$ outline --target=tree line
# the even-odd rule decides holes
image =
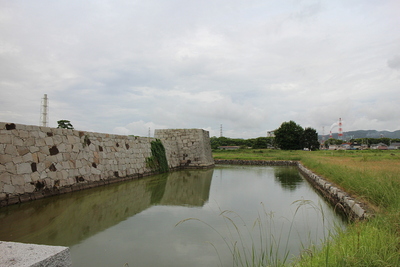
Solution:
[[[217,149],[221,146],[238,146],[242,148],[246,148],[250,147],[254,149],[273,148],[278,148],[284,150],[300,150],[304,149],[315,150],[319,149],[318,135],[316,130],[309,127],[305,129],[293,121],[283,122],[280,127],[276,130],[274,132],[275,137],[261,137],[250,139],[235,139],[224,137],[210,137],[212,149]]]
[[[211,148],[214,149],[218,149],[218,147],[223,146],[238,146],[241,148],[248,148],[250,147],[256,149],[270,148],[274,146],[274,138],[272,137],[261,137],[249,139],[227,138],[229,137],[215,137],[215,136],[210,138],[211,144]]]

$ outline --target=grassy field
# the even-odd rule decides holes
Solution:
[[[324,247],[318,250],[314,248],[305,249],[301,259],[295,263],[295,266],[400,266],[400,150],[391,150],[387,151],[371,150],[357,151],[353,150],[325,151],[291,151],[269,150],[255,150],[248,149],[232,151],[212,151],[215,159],[267,160],[297,160],[311,170],[332,182],[361,201],[367,203],[375,215],[371,220],[359,222],[352,222],[347,229],[326,242]]]

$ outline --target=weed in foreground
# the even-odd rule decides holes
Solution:
[[[286,220],[289,224],[289,226],[283,224],[281,220],[277,222],[274,212],[267,212],[264,205],[262,203],[262,211],[254,221],[250,227],[247,223],[245,219],[235,212],[228,210],[220,210],[218,216],[222,218],[227,235],[223,233],[215,227],[207,222],[197,218],[188,218],[180,221],[175,226],[191,221],[197,221],[207,226],[213,231],[222,239],[232,258],[232,266],[255,266],[259,267],[264,266],[272,266],[276,267],[287,266],[292,260],[297,259],[291,255],[290,245],[289,241],[294,238],[300,240],[299,248],[305,253],[308,251],[312,253],[310,246],[317,247],[317,243],[325,242],[327,238],[331,238],[332,233],[324,235],[323,240],[311,241],[311,234],[309,234],[307,240],[301,240],[300,234],[295,228],[295,222],[298,212],[303,208],[311,208],[318,212],[323,221],[323,227],[325,227],[324,214],[321,205],[317,206],[312,201],[302,199],[292,203],[297,206],[292,218]],[[217,248],[213,243],[209,242],[216,252],[218,257],[220,266],[224,266],[219,251],[223,248]]]

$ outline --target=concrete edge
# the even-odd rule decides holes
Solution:
[[[28,244],[13,242],[4,242],[0,241],[0,266],[7,267],[44,267],[42,266],[51,267],[68,267],[72,265],[69,248],[60,246],[50,246],[44,245]]]

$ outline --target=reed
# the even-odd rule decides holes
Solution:
[[[273,212],[267,212],[262,202],[262,210],[251,224],[237,213],[229,210],[220,211],[218,215],[223,221],[226,231],[222,232],[212,225],[205,221],[197,218],[188,218],[180,221],[175,226],[191,221],[200,222],[208,227],[222,239],[231,256],[232,262],[232,266],[248,267],[250,266],[255,267],[268,266],[279,267],[288,266],[292,261],[297,259],[293,255],[294,251],[290,251],[289,242],[294,237],[298,238],[300,243],[308,247],[310,243],[313,244],[319,243],[318,240],[311,240],[311,237],[301,240],[299,233],[294,224],[297,214],[302,209],[312,209],[319,214],[322,221],[324,220],[323,210],[321,205],[317,205],[308,200],[301,199],[292,204],[297,206],[292,217],[287,219],[288,225],[285,225],[280,222],[276,222]],[[220,266],[223,266],[222,260],[220,256],[222,248],[210,243],[218,256]],[[331,238],[332,234],[327,234],[323,239]],[[322,225],[325,229],[325,224]]]
[[[386,223],[384,218],[375,218],[368,222],[359,222],[349,225],[346,230],[339,229],[337,234],[327,241],[322,248],[310,247],[307,253],[303,253],[299,260],[294,263],[293,266],[348,266],[400,266],[399,251],[399,238],[394,230],[390,225]]]

